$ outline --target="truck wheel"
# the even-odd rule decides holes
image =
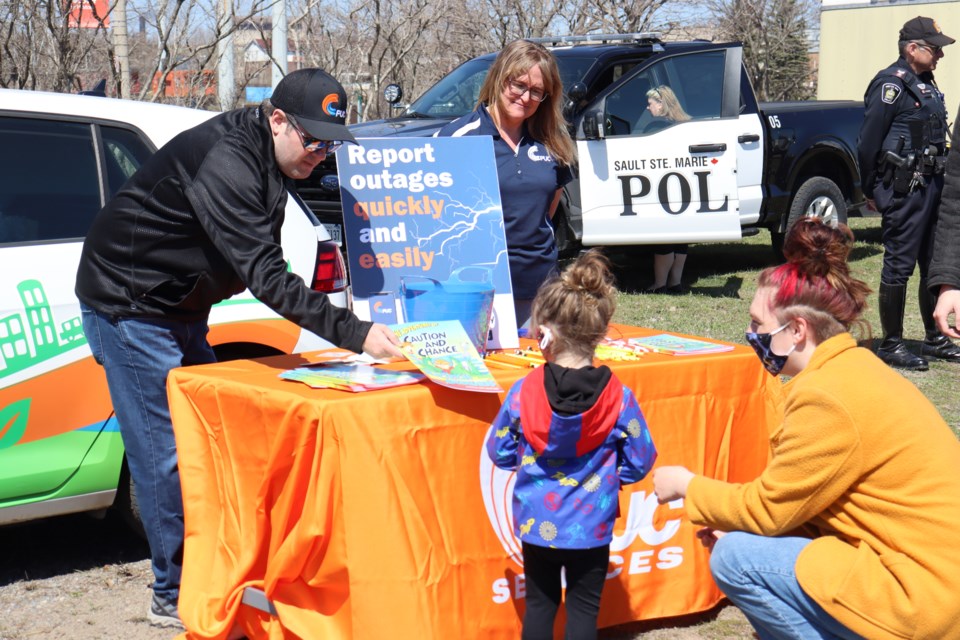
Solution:
[[[784,232],[771,232],[773,247],[779,258],[783,258],[783,244],[786,234],[799,219],[807,217],[819,218],[831,226],[847,223],[847,205],[844,197],[838,186],[828,178],[818,176],[807,179],[797,191],[791,203],[787,220],[787,224]]]

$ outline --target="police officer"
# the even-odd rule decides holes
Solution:
[[[863,190],[869,206],[881,213],[884,254],[879,293],[879,312],[884,337],[876,354],[890,366],[913,370],[927,370],[927,356],[960,363],[960,349],[939,331],[933,317],[935,299],[926,285],[945,165],[947,119],[944,98],[934,82],[933,71],[944,54],[943,47],[956,41],[943,34],[933,18],[917,17],[906,22],[899,33],[899,60],[874,76],[865,93],[865,114],[858,141],[858,151]],[[907,283],[917,263],[920,269],[919,306],[925,329],[925,338],[919,356],[908,350],[903,341],[903,323]]]

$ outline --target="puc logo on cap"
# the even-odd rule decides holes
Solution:
[[[335,93],[330,93],[322,100],[322,107],[325,112],[331,116],[336,117],[345,118],[346,115],[344,111],[338,108],[339,95]]]

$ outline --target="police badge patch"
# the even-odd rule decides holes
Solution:
[[[902,92],[902,88],[895,83],[884,83],[881,90],[881,101],[887,104],[893,104],[898,98]]]

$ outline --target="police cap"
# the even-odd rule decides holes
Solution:
[[[928,44],[939,47],[953,44],[956,40],[943,34],[937,22],[931,18],[918,16],[906,22],[900,31],[900,35],[899,39],[902,41],[910,41],[921,40]]]

